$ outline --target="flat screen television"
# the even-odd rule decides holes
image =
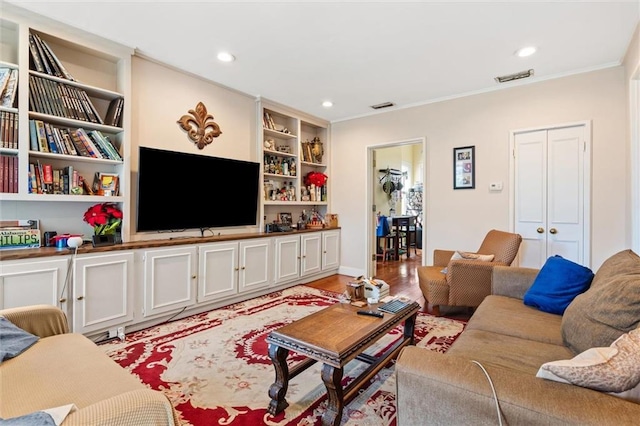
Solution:
[[[200,229],[202,233],[207,229],[212,228],[256,225],[258,216],[259,178],[260,163],[172,151],[146,147],[139,147],[137,202],[137,232],[162,231],[178,231],[190,229]]]

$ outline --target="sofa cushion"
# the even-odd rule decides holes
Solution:
[[[588,289],[594,276],[593,272],[588,268],[557,255],[548,258],[544,265],[540,270],[529,290],[525,293],[523,301],[525,305],[536,307],[542,311],[561,315],[577,295],[582,293]]]
[[[38,341],[39,337],[36,336],[18,327],[4,317],[0,315],[0,363],[11,358],[13,358],[19,355]]]
[[[562,346],[564,345],[560,329],[562,316],[545,312],[529,306],[523,305],[522,300],[498,295],[489,295],[482,302],[468,322],[465,330],[482,330],[494,333]]]
[[[608,347],[588,349],[570,360],[564,360],[549,362],[542,365],[537,373],[537,377],[576,385],[604,392],[623,392],[635,388],[640,382],[640,328],[628,333],[624,334]]]
[[[583,352],[590,348],[608,346],[623,334],[634,330],[640,322],[640,258],[629,249],[616,254],[607,260],[596,274],[590,289],[576,297],[567,308],[562,318],[562,334],[564,342],[576,354]]]

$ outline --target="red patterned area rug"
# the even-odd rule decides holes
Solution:
[[[326,402],[325,388],[320,375],[321,364],[317,363],[290,381],[286,397],[289,407],[282,413],[272,417],[266,410],[270,401],[268,390],[275,378],[275,371],[270,360],[265,339],[269,332],[337,302],[337,294],[301,285],[264,296],[126,335],[125,341],[113,341],[100,346],[113,359],[152,389],[163,391],[169,398],[181,416],[185,425],[270,425],[305,426],[320,425]],[[394,426],[396,422],[394,364],[390,363],[376,375],[364,389],[344,409],[341,424],[353,426],[360,425]],[[466,322],[418,313],[415,330],[417,346],[444,353],[466,326]],[[403,335],[400,325],[366,351],[373,355],[380,353]],[[368,365],[355,359],[345,367],[343,385],[348,384]],[[288,359],[290,366],[304,359],[291,351]]]

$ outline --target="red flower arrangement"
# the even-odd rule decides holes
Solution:
[[[101,203],[93,206],[84,213],[84,221],[94,228],[94,235],[101,235],[114,234],[116,230],[122,222],[123,214],[116,204],[112,203]]]
[[[314,185],[317,187],[321,187],[325,185],[328,178],[324,173],[311,171],[313,172],[308,172],[304,179],[304,182],[306,186]]]

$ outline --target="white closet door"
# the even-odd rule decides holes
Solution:
[[[586,215],[589,207],[585,201],[585,169],[586,131],[585,126],[573,126],[562,128],[546,129],[515,134],[514,142],[515,164],[514,184],[515,194],[514,206],[515,220],[515,232],[520,233],[524,239],[518,257],[519,266],[540,268],[549,256],[558,255],[581,264],[588,263],[587,246],[585,239]]]
[[[546,259],[547,244],[546,237],[547,202],[547,130],[517,134],[515,140],[515,232],[520,234],[523,239],[518,256],[519,266],[536,267],[543,264]]]

